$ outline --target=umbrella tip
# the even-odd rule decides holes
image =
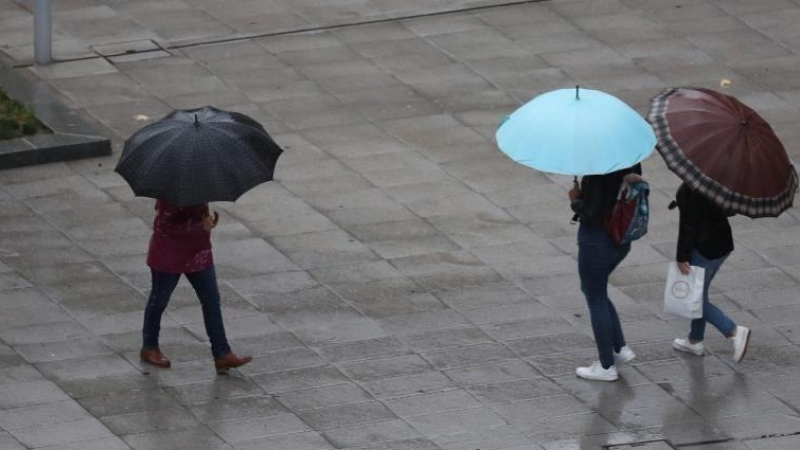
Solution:
[[[194,124],[196,128],[199,128],[199,123],[198,118],[196,114],[194,114]]]
[[[576,84],[575,89],[576,100],[580,100],[579,93],[579,85],[577,85]]]

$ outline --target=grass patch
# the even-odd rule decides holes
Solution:
[[[35,117],[33,113],[20,103],[12,99],[0,88],[0,140],[12,139],[35,134],[49,132],[49,130]]]

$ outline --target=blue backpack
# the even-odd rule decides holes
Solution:
[[[606,227],[610,236],[619,245],[627,243],[640,238],[647,233],[649,214],[649,184],[638,174],[630,173],[624,177],[617,200],[606,223]]]

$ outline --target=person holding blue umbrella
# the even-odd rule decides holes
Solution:
[[[636,356],[626,344],[617,312],[608,295],[608,280],[611,273],[630,251],[631,243],[617,244],[606,230],[606,221],[616,202],[624,177],[631,173],[641,174],[640,162],[652,154],[656,141],[652,127],[635,111],[615,97],[600,91],[583,89],[561,89],[540,95],[518,109],[501,125],[496,134],[499,148],[515,161],[541,171],[575,176],[574,184],[568,195],[571,208],[580,224],[578,232],[578,268],[582,291],[586,299],[599,357],[592,365],[576,368],[576,376],[591,380],[614,381],[619,377],[615,362],[627,363]],[[583,176],[579,184],[576,177]]]

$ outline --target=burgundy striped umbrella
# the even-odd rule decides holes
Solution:
[[[768,123],[753,110],[733,97],[709,89],[699,88],[670,88],[653,97],[647,119],[653,127],[658,140],[657,149],[671,170],[692,188],[729,212],[754,217],[776,217],[791,206],[798,186],[798,176],[782,144]]]

